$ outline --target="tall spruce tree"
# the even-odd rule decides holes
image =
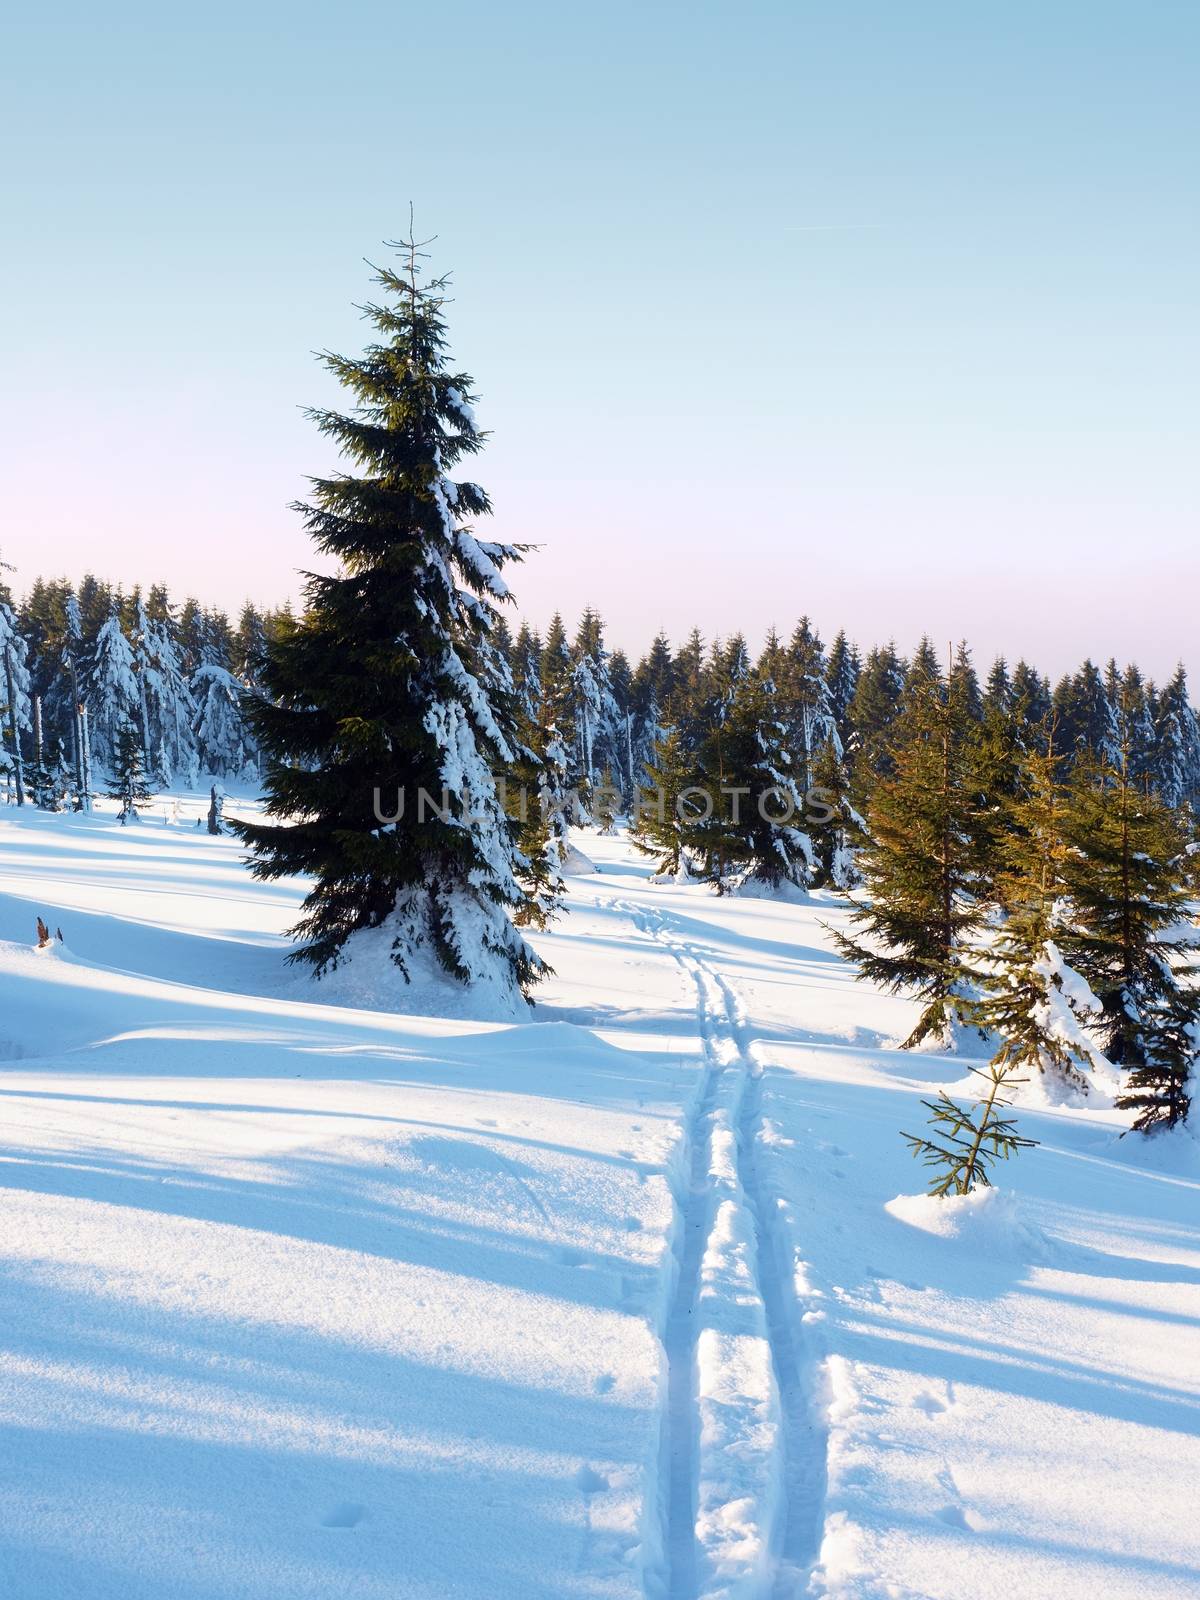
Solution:
[[[1064,942],[1069,959],[1083,975],[1100,1002],[1102,1012],[1096,1028],[1105,1055],[1125,1068],[1144,1068],[1160,1048],[1157,1040],[1186,999],[1196,1000],[1184,972],[1191,942],[1188,927],[1191,891],[1186,853],[1189,830],[1184,815],[1169,808],[1157,793],[1133,781],[1127,744],[1114,762],[1092,759],[1078,763],[1072,782],[1066,834],[1073,848],[1063,870],[1073,909],[1073,929]]]
[[[962,640],[955,650],[950,670],[950,677],[955,686],[966,713],[977,722],[983,719],[984,701],[967,642]]]
[[[123,629],[116,602],[99,628],[89,651],[85,679],[84,698],[88,707],[90,736],[96,754],[111,769],[117,757],[117,750],[128,724],[140,725],[140,696],[133,652]]]
[[[501,569],[521,555],[517,547],[477,541],[468,522],[491,511],[484,490],[446,474],[483,445],[472,407],[472,379],[447,367],[443,277],[422,284],[418,243],[410,238],[399,247],[404,266],[375,272],[385,300],[363,308],[378,337],[359,358],[325,354],[324,364],[355,398],[350,415],[322,409],[309,414],[358,471],[314,479],[311,502],[297,507],[321,551],[339,562],[337,575],[308,577],[306,614],[270,642],[262,674],[266,697],[248,700],[247,713],[264,754],[267,822],[233,824],[254,853],[255,875],[267,879],[304,871],[314,878],[296,933],[304,941],[293,955],[323,973],[353,952],[347,945],[360,930],[383,929],[390,937],[391,960],[408,979],[426,951],[452,980],[489,989],[510,1006],[545,968],[514,926],[512,914],[523,907],[514,826],[503,810],[492,773],[514,761],[511,683],[490,639],[497,605],[510,597]]]
[[[1006,659],[1002,654],[995,658],[989,672],[983,694],[985,709],[993,709],[1007,714],[1013,703],[1014,697],[1013,686]]]
[[[894,771],[888,747],[892,729],[899,712],[905,681],[904,667],[892,642],[885,646],[872,649],[859,676],[848,713],[853,732],[848,749],[852,749],[852,775],[856,804],[863,810],[876,779]]]
[[[1036,728],[1045,724],[1051,713],[1051,695],[1048,681],[1024,660],[1020,660],[1013,670],[1011,690],[1013,704],[1022,708],[1022,720]]]
[[[1152,780],[1168,805],[1177,807],[1187,804],[1195,805],[1200,792],[1200,727],[1189,701],[1185,668],[1180,664],[1163,689],[1155,708],[1153,750],[1149,764]]]
[[[12,606],[0,595],[0,770],[11,784],[13,796],[17,805],[24,805],[25,797],[22,733],[31,728],[30,677],[27,662],[27,646],[18,629]]]
[[[911,986],[923,1003],[922,1014],[903,1047],[912,1049],[928,1039],[947,1045],[955,1022],[969,1020],[973,980],[969,947],[981,921],[975,823],[974,725],[959,679],[939,680],[925,664],[905,688],[904,706],[890,744],[891,774],[875,781],[867,817],[869,839],[857,858],[868,898],[851,919],[864,936],[835,936],[844,955],[858,964],[864,976],[893,991]]]
[[[979,979],[982,998],[971,1014],[980,1027],[1001,1037],[992,1065],[1003,1071],[1030,1069],[1072,1088],[1085,1090],[1093,1057],[1083,1026],[1099,1007],[1080,976],[1064,962],[1059,949],[1070,933],[1064,873],[1072,851],[1066,836],[1066,798],[1060,781],[1061,756],[1053,749],[1053,730],[1047,733],[1045,752],[1034,748],[1021,758],[1019,793],[1005,798],[1003,806],[1009,824],[996,843],[998,866],[993,892],[1007,913],[991,944],[980,951]]]
[[[841,746],[845,753],[850,749],[853,731],[851,707],[862,670],[857,650],[848,640],[844,630],[839,630],[830,649],[827,672],[831,706]]]
[[[860,882],[855,855],[865,838],[862,820],[852,803],[847,765],[836,740],[830,738],[818,753],[813,768],[813,786],[806,796],[806,815],[809,822],[808,831],[814,854],[813,887],[853,888]]]
[[[779,717],[784,726],[797,784],[806,793],[814,781],[812,769],[818,753],[830,738],[840,741],[827,675],[825,652],[820,638],[805,615],[797,625],[777,667],[769,664],[767,675],[774,684],[779,698]]]
[[[1104,677],[1089,658],[1073,677],[1064,677],[1055,689],[1053,707],[1062,738],[1064,752],[1086,763],[1089,755],[1105,762],[1115,762],[1118,758],[1120,739],[1116,715]]]
[[[674,663],[669,642],[661,632],[655,638],[647,655],[639,664],[633,676],[631,693],[634,728],[634,757],[633,790],[635,795],[643,780],[646,766],[655,756],[656,747],[663,738],[670,723],[675,687]]]

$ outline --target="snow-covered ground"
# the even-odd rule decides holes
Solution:
[[[921,1095],[965,1079],[963,1061],[898,1052],[913,1008],[855,982],[824,929],[846,914],[834,898],[787,904],[654,883],[621,838],[582,840],[597,870],[571,879],[568,916],[535,941],[556,969],[529,1024],[499,1025],[341,1006],[281,962],[300,887],[252,882],[235,843],[195,829],[196,799],[176,822],[167,803],[137,826],[0,809],[0,1073],[2,1185],[0,1593],[15,1600],[398,1600],[847,1596],[981,1600],[1200,1595],[1200,1162],[1194,1140],[1122,1140],[1113,1110],[1026,1109],[1020,1129],[1043,1143],[1001,1172],[1003,1189],[968,1202],[930,1203],[898,1130],[922,1126]],[[65,944],[34,950],[36,915],[62,929]]]

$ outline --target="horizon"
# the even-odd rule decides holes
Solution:
[[[794,616],[752,632],[734,623],[711,632],[700,629],[707,650],[741,633],[755,659],[762,653],[768,633],[774,628],[784,643],[801,618],[807,618],[827,652],[840,630],[864,661],[870,649],[892,645],[905,662],[924,641],[930,641],[943,668],[962,642],[966,644],[981,683],[997,658],[1002,656],[1010,670],[1022,660],[1054,684],[1065,675],[1074,675],[1088,660],[1102,670],[1112,659],[1122,668],[1135,665],[1158,688],[1182,665],[1192,688],[1190,665],[1181,652],[1162,672],[1150,670],[1144,660],[1109,649],[1091,651],[1058,665],[1002,647],[989,653],[979,649],[971,638],[939,640],[928,630],[907,639],[892,635],[880,638],[860,638],[849,625],[836,623],[829,628],[810,613],[800,611]],[[165,583],[176,613],[184,602],[194,598],[204,610],[222,611],[235,628],[239,611],[247,602],[263,614],[298,602],[299,590],[277,601],[244,594],[228,604],[182,588],[174,592],[166,581],[157,577],[120,580],[107,573],[87,569],[100,583],[110,583],[126,595]],[[676,654],[697,624],[687,622],[674,632],[664,627],[654,629],[634,646],[617,636],[600,608],[586,601],[577,613],[560,610],[568,638],[573,638],[581,616],[588,610],[598,613],[604,628],[604,644],[609,653],[622,652],[633,668],[644,657],[661,631]],[[19,569],[6,574],[17,602],[24,604],[33,583],[67,581],[77,590],[83,574],[34,572],[23,582]],[[500,612],[514,637],[526,623],[543,642],[554,611],[535,620],[517,606],[505,607]],[[0,546],[0,560],[10,566],[4,551]]]

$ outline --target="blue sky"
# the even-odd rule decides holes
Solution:
[[[1136,656],[1158,676],[1192,652],[1197,586],[1200,215],[1197,200],[1199,9],[1192,4],[1039,3],[547,4],[392,4],[61,7],[8,18],[0,60],[0,134],[6,154],[0,265],[7,381],[0,392],[5,494],[0,544],[25,581],[39,570],[165,580],[222,603],[293,593],[310,549],[288,504],[329,458],[298,407],[335,399],[310,351],[358,347],[369,257],[406,225],[409,201],[455,280],[454,354],[475,376],[492,442],[476,471],[496,502],[495,534],[539,542],[516,588],[530,618],[597,605],[615,642],[640,650],[654,631],[788,628],[800,611],[866,641],[969,636],[981,661],[1001,647],[1058,671],[1084,654]]]

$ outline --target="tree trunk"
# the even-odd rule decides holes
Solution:
[[[15,680],[12,665],[11,648],[6,645],[4,659],[9,728],[13,750],[15,793],[15,803],[19,807],[25,804],[24,779],[17,713]]]
[[[42,701],[40,695],[33,698],[33,708],[35,759],[35,781],[37,788],[34,797],[35,804],[41,806],[46,804],[46,777],[44,755]]]
[[[79,798],[81,811],[90,814],[92,808],[90,743],[88,725],[88,715],[86,705],[79,704],[78,712],[81,783]]]

